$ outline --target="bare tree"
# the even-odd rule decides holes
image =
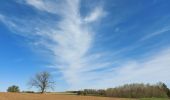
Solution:
[[[35,87],[39,89],[41,93],[43,93],[48,89],[54,89],[55,83],[52,79],[52,77],[50,73],[45,71],[43,72],[37,73],[34,78],[31,79],[29,83],[30,86],[31,84],[31,87]]]

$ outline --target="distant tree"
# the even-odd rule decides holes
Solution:
[[[166,84],[162,82],[160,82],[156,84],[161,88],[167,93],[168,97],[170,97],[170,91]]]
[[[167,94],[169,98],[170,96],[170,89],[168,89],[168,93]]]
[[[41,93],[43,93],[48,89],[54,89],[55,83],[52,79],[52,77],[50,73],[45,71],[46,72],[41,72],[36,74],[35,77],[30,80],[29,85],[32,85],[30,86],[35,87],[39,89]]]
[[[20,90],[18,86],[13,85],[13,86],[8,87],[7,92],[20,92]]]

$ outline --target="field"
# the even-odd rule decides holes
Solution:
[[[134,99],[129,99],[113,98],[99,97],[89,96],[79,96],[73,95],[57,94],[34,94],[18,93],[0,93],[0,100],[132,100]]]
[[[154,98],[146,99],[133,99],[117,98],[113,98],[103,97],[87,96],[79,96],[75,95],[61,94],[36,94],[20,93],[0,93],[0,100],[170,100],[168,99],[158,99]]]

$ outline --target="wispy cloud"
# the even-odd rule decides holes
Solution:
[[[42,11],[46,11],[50,13],[58,13],[56,12],[60,10],[55,10],[59,8],[57,5],[59,3],[53,3],[58,1],[54,1],[40,0],[25,0],[25,3],[30,5]]]
[[[97,7],[93,10],[95,11],[92,11],[89,15],[84,18],[84,21],[88,23],[93,22],[97,20],[98,20],[106,15],[106,12],[102,9],[104,8],[98,7]]]
[[[103,87],[104,88],[116,86],[127,83],[132,83],[137,82],[137,83],[141,82],[150,83],[154,83],[160,81],[164,82],[167,84],[169,84],[170,79],[169,78],[170,64],[169,59],[170,61],[169,55],[170,57],[170,48],[165,48],[167,49],[163,49],[161,52],[157,53],[155,51],[155,54],[146,56],[146,57],[139,60],[128,60],[122,64],[121,64],[118,66],[109,71],[101,77],[99,83],[102,83],[98,85],[96,85],[96,89],[97,88]],[[103,84],[105,85],[102,85]]]
[[[169,55],[170,57],[170,48],[163,50],[159,53],[151,56],[138,61],[133,61],[124,65],[124,66],[119,68],[117,72],[119,72],[118,77],[119,78],[127,82],[129,81],[130,82],[153,82],[162,81],[168,83],[169,79],[168,77],[169,75],[170,67],[169,69],[170,63],[168,61],[170,60]]]
[[[45,10],[50,11],[45,7],[45,3],[41,0],[26,0],[26,4],[27,3],[41,10]]]
[[[109,60],[109,61],[101,59],[105,57],[108,58],[108,55],[105,55],[105,52],[99,53],[92,53],[89,51],[93,48],[95,39],[96,39],[95,34],[96,36],[95,30],[91,29],[91,23],[97,22],[102,18],[107,15],[105,10],[101,6],[97,6],[86,16],[81,16],[80,9],[80,0],[65,0],[61,1],[43,0],[24,0],[24,3],[32,7],[36,8],[38,12],[42,11],[50,13],[61,18],[60,20],[53,20],[37,18],[26,19],[12,18],[4,15],[0,15],[0,20],[13,30],[17,30],[20,35],[24,35],[28,38],[32,37],[36,38],[34,43],[36,46],[43,45],[44,49],[49,51],[49,52],[53,57],[53,61],[50,66],[51,67],[62,73],[64,79],[66,80],[70,87],[70,89],[93,88],[104,88],[129,82],[148,82],[163,81],[167,82],[170,81],[168,77],[166,77],[170,75],[168,72],[170,71],[169,65],[170,66],[169,60],[170,53],[170,49],[166,49],[161,52],[154,55],[149,55],[152,57],[148,57],[138,60],[127,60],[122,63],[122,60],[118,59],[115,60],[113,55]],[[146,39],[170,30],[166,28],[159,31],[160,32],[155,32],[151,35],[146,37]],[[116,55],[128,50],[129,48],[116,52]],[[27,33],[27,35],[24,34]]]
[[[14,23],[6,18],[6,16],[0,14],[0,21],[8,26],[10,27],[8,28],[12,27],[16,27],[15,23]]]
[[[169,31],[170,31],[170,26],[165,26],[167,27],[164,27],[158,30],[156,28],[156,31],[148,34],[149,35],[144,36],[141,40],[146,40],[158,35],[163,34]]]
[[[84,86],[87,82],[88,81],[93,80],[99,77],[99,73],[95,72],[90,72],[95,69],[102,68],[107,66],[111,63],[102,63],[104,64],[94,62],[96,58],[95,54],[88,55],[89,50],[90,50],[93,45],[94,35],[95,32],[91,29],[90,28],[88,23],[95,21],[96,21],[103,16],[104,12],[104,10],[100,7],[95,7],[95,10],[91,12],[89,16],[85,17],[81,16],[79,11],[80,9],[80,1],[78,0],[65,0],[61,2],[56,2],[45,0],[27,0],[23,3],[25,3],[39,10],[39,11],[43,11],[54,14],[61,17],[62,18],[60,21],[56,21],[56,23],[52,25],[48,21],[37,19],[31,19],[35,22],[28,22],[27,24],[27,20],[22,20],[15,18],[14,17],[15,21],[5,16],[8,20],[4,20],[5,24],[9,22],[15,23],[16,27],[10,26],[13,24],[8,24],[7,26],[14,28],[12,29],[22,33],[21,35],[24,33],[28,33],[26,36],[30,38],[30,36],[38,36],[38,38],[42,38],[41,40],[39,39],[34,44],[38,45],[42,45],[53,54],[54,62],[52,62],[52,66],[54,66],[53,68],[59,69],[59,70],[63,75],[64,79],[67,81],[70,86],[70,88],[77,88],[84,87]],[[48,27],[44,27],[43,24],[44,25],[48,24]],[[93,61],[90,61],[89,58],[93,58]],[[21,25],[28,26],[26,27],[22,27]],[[89,75],[91,75],[94,77],[89,77]],[[87,21],[84,21],[84,17],[86,20]]]

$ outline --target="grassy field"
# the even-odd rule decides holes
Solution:
[[[143,98],[141,99],[139,100],[170,100],[170,99],[164,98]]]
[[[0,93],[0,100],[170,100],[168,99],[158,99],[154,98],[148,99],[144,98],[146,99],[133,99],[117,98],[111,98],[103,97],[87,96],[79,96],[75,95],[61,94],[36,94],[20,93]]]

